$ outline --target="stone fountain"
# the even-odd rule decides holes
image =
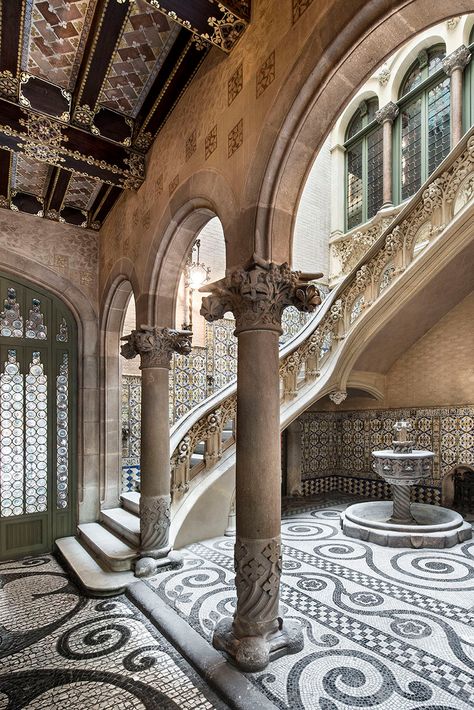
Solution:
[[[413,450],[415,441],[408,438],[409,422],[399,421],[394,426],[398,436],[394,440],[392,449],[373,451],[374,460],[373,467],[376,473],[392,486],[392,502],[388,501],[362,502],[349,506],[341,516],[341,524],[343,531],[347,536],[390,547],[441,548],[451,547],[472,537],[472,527],[455,511],[439,506],[410,502],[412,486],[430,476],[434,453],[426,450]]]

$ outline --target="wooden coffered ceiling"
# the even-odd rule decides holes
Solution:
[[[98,229],[123,189],[137,189],[145,178],[145,154],[210,48],[214,45],[224,52],[230,52],[250,22],[250,0],[0,0],[0,207],[23,211],[56,220]]]

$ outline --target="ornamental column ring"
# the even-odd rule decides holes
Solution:
[[[130,335],[121,338],[125,342],[121,347],[121,355],[127,359],[132,359],[140,354],[141,360],[140,369],[149,368],[169,368],[172,356],[174,352],[185,355],[189,354],[192,348],[191,343],[192,332],[185,331],[142,325],[140,329],[133,330]]]

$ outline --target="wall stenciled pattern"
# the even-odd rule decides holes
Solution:
[[[358,484],[359,492],[364,495],[382,496],[385,492],[383,483],[371,469],[372,458],[371,453],[374,449],[391,448],[393,437],[393,424],[403,418],[411,423],[416,441],[415,447],[428,449],[435,452],[432,478],[425,483],[429,487],[440,487],[443,477],[459,464],[474,465],[474,405],[461,407],[452,407],[331,412],[307,412],[301,416],[302,434],[302,472],[303,488],[306,494],[339,489],[353,493],[355,484],[328,480],[324,487],[317,491],[310,481],[323,478],[334,479],[344,478],[365,481],[364,485]]]

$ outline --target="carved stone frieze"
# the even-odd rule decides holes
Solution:
[[[388,120],[391,124],[399,114],[399,109],[397,105],[393,102],[389,102],[381,108],[376,112],[376,119],[378,123],[382,124]]]
[[[279,590],[281,571],[281,542],[279,537],[259,540],[237,537],[235,545],[235,563],[237,598],[237,608],[233,624],[235,636],[239,638],[250,636],[264,636],[268,633],[274,632],[278,627],[279,605]]]
[[[318,289],[307,281],[318,278],[320,274],[303,275],[299,272],[292,271],[287,263],[279,265],[255,257],[249,267],[235,270],[219,281],[204,288],[211,291],[211,295],[203,298],[201,313],[209,322],[221,319],[227,311],[233,312],[236,320],[236,333],[246,330],[257,329],[274,330],[281,333],[281,317],[284,309],[289,306],[294,306],[301,311],[312,312],[321,302]]]
[[[172,355],[175,352],[185,355],[191,353],[191,332],[142,325],[140,330],[135,330],[129,335],[121,339],[126,342],[121,346],[121,355],[127,359],[132,359],[137,355],[141,355],[141,362],[140,369],[154,367],[169,368]]]
[[[430,475],[432,468],[432,464],[431,459],[424,457],[402,458],[395,460],[391,457],[384,458],[380,457],[375,460],[372,465],[374,471],[388,482],[394,484],[414,485],[424,478]]]
[[[471,53],[465,45],[462,45],[442,60],[442,65],[445,72],[448,76],[451,76],[452,72],[458,69],[464,70],[464,69],[469,63],[471,59]]]
[[[141,535],[140,544],[141,552],[149,557],[153,557],[155,553],[162,553],[162,556],[166,555],[169,550],[170,505],[171,500],[169,496],[144,496],[143,493],[140,497],[140,527]]]

